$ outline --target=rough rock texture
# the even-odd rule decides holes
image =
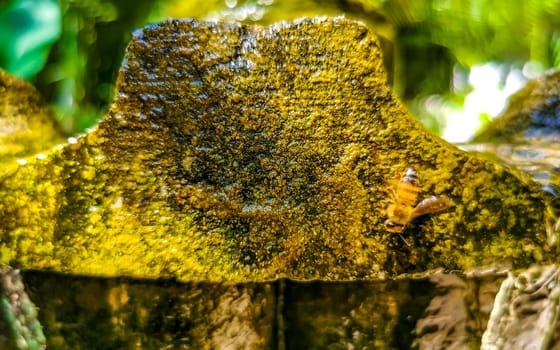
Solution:
[[[46,340],[39,322],[37,318],[38,312],[35,306],[31,301],[25,291],[19,270],[13,270],[7,267],[0,267],[0,349],[7,350],[37,350],[44,349],[46,345]]]
[[[20,166],[14,174],[0,182],[0,262],[27,269],[48,269],[75,274],[150,278],[173,277],[183,281],[266,281],[278,278],[335,280],[378,279],[437,268],[464,270],[475,266],[510,264],[523,267],[535,261],[556,259],[547,255],[543,222],[544,196],[533,183],[521,181],[504,168],[461,151],[430,134],[408,114],[386,86],[379,47],[375,38],[361,23],[340,19],[307,19],[265,27],[172,20],[145,28],[135,33],[119,76],[115,103],[96,129],[61,147],[51,149],[47,157]],[[457,205],[443,213],[424,216],[409,224],[403,235],[409,243],[384,230],[385,213],[396,176],[412,165],[420,175],[419,200],[434,195],[448,195]]]
[[[512,349],[558,349],[560,345],[559,323],[560,307],[560,270],[558,264],[548,266],[536,266],[516,274],[511,273],[507,279],[503,282],[497,295],[487,328],[482,338],[482,349],[487,350]]]
[[[322,281],[304,282],[281,280],[270,283],[251,283],[232,285],[205,283],[179,283],[168,280],[139,280],[91,278],[30,271],[24,273],[24,281],[31,297],[40,309],[39,317],[48,340],[47,347],[59,350],[87,348],[108,349],[302,349],[318,350],[327,349],[472,349],[479,346],[500,281],[506,277],[504,273],[493,271],[461,277],[439,273],[429,277],[380,281],[326,282]]]
[[[505,277],[505,272],[490,270],[471,273],[468,277],[449,274],[434,274],[429,279],[430,283],[429,287],[432,297],[423,314],[416,323],[414,348],[430,350],[442,349],[474,349],[479,347],[481,335],[485,329],[495,296],[501,283]]]
[[[116,102],[95,130],[35,157],[33,148],[13,157],[28,157],[17,165],[0,165],[0,240],[0,263],[22,267],[28,292],[37,305],[50,348],[211,349],[458,349],[478,347],[503,275],[500,269],[466,275],[441,273],[430,269],[464,270],[477,265],[509,265],[527,267],[531,262],[557,260],[545,233],[544,216],[546,198],[534,183],[492,163],[460,151],[426,132],[401,106],[386,86],[376,40],[362,25],[343,19],[308,19],[266,27],[170,21],[136,32],[119,78]],[[505,281],[484,339],[484,346],[499,344],[516,331],[525,337],[514,340],[539,345],[555,344],[557,336],[551,333],[543,340],[532,340],[539,328],[549,331],[537,317],[542,314],[550,326],[555,324],[557,273],[528,274],[523,285]],[[426,215],[410,223],[402,235],[409,243],[384,230],[385,211],[397,176],[410,166],[417,168],[421,183],[418,200],[434,195],[451,197],[457,205],[442,213]],[[83,277],[79,274],[120,277],[113,279]],[[130,280],[121,276],[145,278]]]
[[[30,295],[40,308],[39,316],[48,340],[48,348],[61,350],[82,349],[202,349],[276,349],[277,329],[276,286],[269,284],[252,284],[224,285],[203,283],[179,284],[172,281],[133,281],[122,279],[95,279],[76,276],[72,277],[34,272],[26,272],[25,277],[26,286],[31,290]]]
[[[547,239],[546,245],[557,253],[560,252],[560,170],[560,116],[560,71],[552,71],[538,78],[528,81],[526,85],[511,97],[508,105],[504,112],[475,137],[472,143],[463,145],[462,148],[478,154],[506,166],[520,171],[519,175],[537,182],[541,185],[541,189],[550,195],[546,205],[545,216]]]

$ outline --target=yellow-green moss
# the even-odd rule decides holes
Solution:
[[[61,141],[61,136],[55,125],[53,116],[39,94],[31,84],[20,78],[11,75],[0,69],[0,179],[12,173],[17,167],[17,160],[32,156],[40,151],[48,148]]]
[[[387,88],[378,43],[363,25],[344,19],[303,20],[265,28],[226,24],[200,24],[188,21],[168,21],[136,33],[119,76],[116,102],[96,129],[61,148],[52,149],[46,160],[31,160],[0,184],[0,245],[9,258],[1,258],[18,267],[50,269],[72,273],[111,276],[124,275],[149,278],[168,276],[191,281],[260,281],[278,278],[342,280],[383,278],[435,268],[463,269],[481,265],[507,264],[526,265],[538,259],[555,259],[536,248],[546,244],[543,221],[544,201],[538,188],[497,165],[465,153],[431,135],[408,114]],[[411,165],[418,170],[421,182],[419,200],[434,195],[451,197],[457,205],[443,213],[423,216],[410,223],[401,238],[384,230],[385,213],[394,179]]]

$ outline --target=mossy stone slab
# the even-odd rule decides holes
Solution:
[[[135,32],[117,81],[116,99],[106,117],[91,131],[59,147],[51,148],[44,159],[32,159],[0,183],[0,262],[26,269],[46,269],[70,274],[148,278],[172,277],[180,281],[232,282],[269,281],[284,277],[296,280],[374,280],[425,272],[431,269],[462,270],[489,265],[527,266],[536,261],[555,260],[547,251],[543,216],[546,197],[533,182],[523,181],[507,169],[464,152],[429,133],[406,111],[387,85],[377,38],[362,24],[342,18],[320,18],[285,22],[267,27],[171,20],[150,26]],[[401,236],[385,232],[386,210],[396,177],[411,165],[417,169],[420,179],[419,200],[434,195],[451,197],[456,205],[444,212],[423,216],[411,222]]]

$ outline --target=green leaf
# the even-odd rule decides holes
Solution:
[[[0,66],[13,74],[26,78],[32,77],[38,73],[45,64],[51,45],[58,39],[61,33],[61,12],[59,4],[54,0],[13,0],[0,7]]]

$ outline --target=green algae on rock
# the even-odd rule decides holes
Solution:
[[[39,322],[37,319],[38,313],[36,308],[27,295],[24,288],[19,271],[3,266],[0,269],[0,348],[4,350],[36,350],[45,349],[46,340]]]
[[[52,148],[47,158],[21,165],[15,174],[0,182],[0,262],[28,269],[47,269],[76,274],[149,278],[172,277],[182,281],[266,281],[278,278],[338,280],[377,279],[424,271],[438,267],[463,270],[482,265],[509,264],[521,266],[549,258],[545,249],[546,236],[543,224],[544,196],[534,183],[521,181],[506,169],[463,152],[427,132],[402,106],[386,85],[380,50],[375,37],[362,24],[340,18],[332,19],[304,19],[265,27],[172,20],[144,28],[135,33],[118,78],[116,98],[107,116],[93,130],[61,147]],[[386,233],[383,224],[392,180],[409,166],[415,166],[421,179],[420,198],[445,195],[453,199],[457,205],[446,212],[425,216],[412,222],[403,234],[411,246],[404,245],[397,235]]]
[[[558,115],[560,106],[559,71],[551,71],[538,78],[528,81],[525,86],[512,96],[505,111],[475,136],[472,143],[461,145],[464,149],[478,152],[478,154],[501,163],[508,167],[519,170],[523,176],[530,177],[541,185],[542,189],[550,194],[551,199],[547,201],[545,216],[548,247],[555,247],[556,251],[560,253],[560,173],[557,166],[560,161],[560,125]]]

